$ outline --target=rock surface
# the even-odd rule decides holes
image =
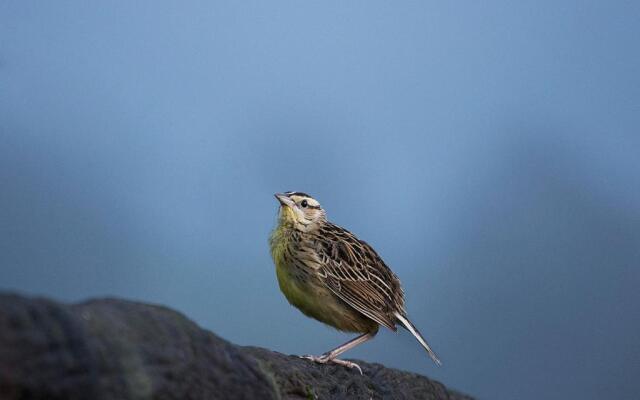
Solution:
[[[0,294],[0,399],[119,399],[439,399],[463,400],[471,398],[448,389],[439,383],[419,375],[387,368],[381,365],[359,362],[364,372],[363,377],[356,371],[333,365],[321,365],[261,348],[236,346],[199,327],[182,315],[165,307],[114,299],[94,300],[78,304],[68,305],[41,298],[30,298],[9,294]]]

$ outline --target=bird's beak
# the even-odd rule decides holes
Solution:
[[[292,207],[295,203],[285,194],[279,193],[277,193],[273,196],[275,196],[282,206],[287,206]]]

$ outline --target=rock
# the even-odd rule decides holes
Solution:
[[[359,362],[365,375],[336,365],[318,365],[294,356],[288,356],[261,348],[236,346],[201,328],[180,314],[165,307],[114,299],[94,300],[78,304],[68,305],[41,298],[30,298],[9,294],[0,294],[0,399],[119,399],[343,399],[471,399],[423,376],[387,368],[381,365]]]
[[[420,375],[385,367],[379,364],[355,360],[361,367],[363,371],[363,376],[357,371],[337,365],[321,365],[313,363],[295,356],[289,356],[258,347],[244,347],[245,352],[255,357],[259,362],[263,370],[273,377],[282,399],[387,399],[473,400],[472,398],[446,388],[443,384]]]

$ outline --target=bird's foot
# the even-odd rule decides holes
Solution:
[[[317,356],[309,355],[300,356],[300,358],[306,359],[318,363],[322,364],[333,363],[347,367],[351,369],[357,369],[362,376],[363,374],[361,367],[357,364],[353,362],[345,360],[334,358],[330,358],[326,355]]]
[[[350,361],[338,359],[331,359],[330,362],[347,367],[351,369],[356,369],[359,371],[362,376],[363,374],[361,367],[358,364]]]

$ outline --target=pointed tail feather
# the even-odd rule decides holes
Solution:
[[[439,366],[442,364],[437,355],[433,351],[424,338],[415,326],[404,316],[396,311],[395,316],[400,323],[410,332],[411,332],[418,341],[425,349],[429,355],[432,360]]]

